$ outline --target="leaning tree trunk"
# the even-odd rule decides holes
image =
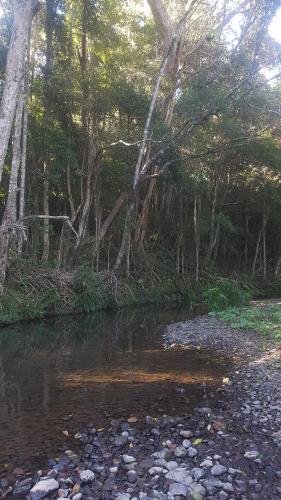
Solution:
[[[36,0],[14,0],[13,4],[14,14],[14,19],[11,38],[7,58],[5,76],[5,82],[0,107],[0,183],[2,178],[3,169],[14,120],[20,84],[22,78],[28,40],[32,18],[39,4]]]

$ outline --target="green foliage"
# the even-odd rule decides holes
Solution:
[[[207,304],[210,311],[220,311],[226,309],[230,307],[237,307],[245,305],[251,300],[252,296],[252,289],[248,286],[229,279],[220,279],[206,286],[206,287],[203,291],[203,297]]]
[[[74,273],[74,304],[75,310],[79,311],[92,312],[102,308],[106,307],[108,300],[108,296],[100,275],[90,270],[86,266],[82,266]]]
[[[230,308],[226,310],[217,312],[216,316],[220,319],[229,323],[231,327],[239,329],[252,330],[260,332],[265,338],[272,338],[279,342],[281,341],[281,306],[280,302],[275,304],[265,305],[259,305],[241,309],[235,308]]]

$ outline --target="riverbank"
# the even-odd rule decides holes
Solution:
[[[197,283],[189,279],[188,275],[179,275],[173,271],[157,275],[149,274],[140,278],[131,276],[127,279],[117,276],[112,272],[94,272],[89,268],[83,266],[71,271],[59,270],[35,266],[32,262],[23,259],[9,269],[3,295],[0,304],[0,326],[13,324],[19,322],[70,314],[92,313],[100,310],[152,304],[181,303],[193,308],[199,305],[210,310],[224,309],[233,306],[239,307],[248,303],[251,298],[263,298],[281,296],[281,287],[279,281],[261,282],[244,277],[239,280],[230,278],[210,277]]]
[[[81,429],[75,439],[81,443],[76,451],[65,449],[59,458],[50,460],[48,467],[25,478],[21,477],[16,483],[1,482],[1,490],[14,497],[43,498],[47,495],[52,498],[64,497],[76,500],[91,499],[99,500],[106,499],[131,500],[140,498],[165,500],[185,498],[197,500],[203,499],[232,500],[278,500],[281,495],[281,413],[280,374],[276,367],[281,357],[280,349],[268,344],[266,351],[260,334],[233,329],[214,317],[202,316],[180,323],[169,325],[163,333],[164,342],[167,349],[189,348],[214,348],[222,355],[226,354],[235,360],[235,368],[206,402],[184,416],[148,416],[140,421],[132,414],[128,421],[112,420],[110,427],[96,429],[90,424]]]

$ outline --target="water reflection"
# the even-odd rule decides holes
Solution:
[[[202,399],[209,387],[219,382],[229,366],[229,362],[211,352],[179,349],[163,350],[161,342],[161,327],[171,322],[185,320],[189,311],[182,309],[145,308],[100,313],[93,316],[66,317],[1,329],[0,335],[0,470],[13,469],[17,464],[26,468],[43,463],[46,456],[55,456],[59,448],[72,436],[81,423],[91,421],[96,425],[105,425],[111,418],[134,415],[156,414],[161,412],[182,414],[189,411],[190,407]]]

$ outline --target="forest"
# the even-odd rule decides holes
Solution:
[[[195,284],[218,277],[278,280],[281,273],[281,83],[281,44],[271,35],[270,27],[281,5],[279,0],[58,0],[2,0],[0,31],[1,104],[0,109],[0,289],[3,307],[22,309],[21,315],[32,315],[30,309],[43,293],[41,308],[52,308],[58,299],[67,302],[64,292],[72,281],[81,293],[79,308],[92,309],[91,285],[96,299],[103,301],[105,284],[116,290],[122,281],[124,291],[129,282],[142,291],[150,287],[166,290],[177,282]]]

